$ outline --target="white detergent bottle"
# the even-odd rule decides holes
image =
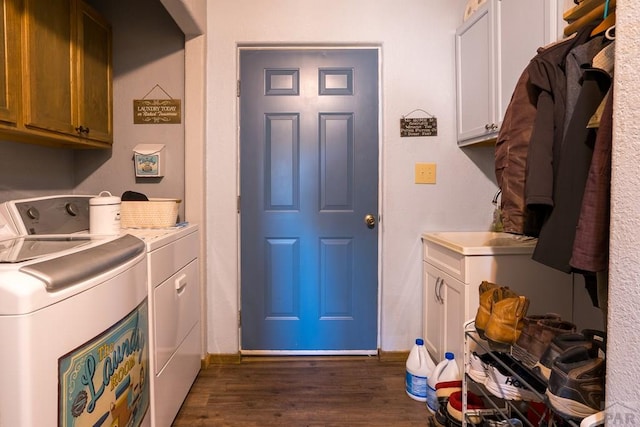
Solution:
[[[406,362],[406,368],[405,385],[406,393],[412,398],[421,402],[425,402],[427,397],[427,379],[435,367],[435,364],[429,355],[424,345],[423,339],[417,338],[411,350],[408,358]]]
[[[436,393],[436,385],[440,382],[453,381],[461,379],[459,368],[454,358],[454,354],[450,352],[445,352],[445,358],[437,364],[428,380],[427,389],[427,408],[431,413],[435,413],[438,409],[438,399]]]

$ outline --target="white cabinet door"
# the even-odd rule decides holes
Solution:
[[[443,297],[444,301],[444,328],[443,347],[440,361],[444,356],[444,352],[450,352],[454,353],[457,364],[461,369],[464,353],[464,325],[469,314],[467,311],[467,294],[468,286],[458,280],[443,274],[442,278],[444,293]]]
[[[492,128],[492,125],[498,126],[494,123],[494,68],[492,53],[492,41],[493,35],[488,3],[480,9],[456,32],[456,66],[457,104],[457,129],[458,141],[468,140],[480,136],[493,134],[497,130]]]
[[[489,140],[496,138],[517,81],[529,62],[536,54],[538,48],[546,45],[557,38],[557,19],[559,13],[557,0],[543,0],[532,2],[523,2],[519,0],[489,0],[472,15],[456,32],[457,141],[461,146]]]
[[[444,309],[442,301],[442,291],[443,284],[441,281],[442,272],[430,264],[423,262],[423,298],[424,302],[423,305],[425,312],[423,318],[423,330],[425,346],[430,354],[435,360],[439,360],[442,356],[444,329],[443,318],[444,320]]]
[[[555,21],[557,14],[557,7],[554,0],[547,0],[522,3],[517,0],[494,0],[497,36],[495,40],[496,52],[496,106],[496,119],[500,126],[512,95],[517,81],[531,59],[537,54],[537,49],[555,40]]]
[[[443,360],[445,352],[453,352],[458,362],[462,361],[464,336],[463,331],[464,324],[468,315],[467,288],[465,284],[427,262],[424,262],[424,305],[425,309],[423,329],[425,345],[435,361]]]

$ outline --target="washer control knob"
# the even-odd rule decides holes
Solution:
[[[39,219],[40,214],[39,213],[38,209],[34,207],[30,207],[26,212],[27,216],[31,219],[35,220]]]
[[[72,202],[70,202],[65,205],[65,209],[67,213],[71,216],[76,216],[79,214],[79,210],[78,206],[74,203]]]

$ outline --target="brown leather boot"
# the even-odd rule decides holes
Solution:
[[[522,330],[524,324],[523,319],[527,312],[529,304],[528,298],[521,296],[509,297],[498,300],[494,294],[494,301],[492,307],[491,315],[485,329],[485,335],[490,344],[495,344],[500,348],[500,344],[510,346],[514,344],[518,338]]]
[[[484,330],[491,314],[491,307],[493,299],[493,294],[499,287],[498,285],[484,280],[479,286],[479,305],[475,320],[475,326],[477,331],[481,338],[485,339]]]
[[[525,325],[517,341],[517,345],[527,350],[530,355],[538,361],[551,342],[556,336],[569,333],[574,333],[576,330],[576,325],[571,322],[560,319],[546,318],[548,319],[540,319],[534,324],[527,327],[527,318],[525,318]]]
[[[539,331],[541,327],[539,323],[540,321],[553,320],[561,321],[561,315],[554,313],[547,313],[545,314],[535,314],[526,316],[523,320],[523,328],[517,340],[516,344],[522,348],[528,350]]]

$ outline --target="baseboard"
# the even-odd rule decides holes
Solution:
[[[241,361],[241,357],[240,353],[230,354],[210,354],[208,353],[202,361],[202,368],[205,369],[212,365],[217,364],[239,364]]]
[[[241,353],[236,353],[232,354],[207,354],[202,360],[202,368],[205,369],[214,364],[238,364],[243,361],[248,362],[256,360],[266,360],[267,356],[242,356]],[[402,362],[407,360],[409,353],[408,351],[384,351],[379,349],[377,357],[380,362]],[[305,356],[274,356],[269,360],[283,360],[281,361],[305,359]],[[321,358],[336,360],[341,357],[347,359],[352,359],[357,356],[307,356],[310,360]],[[371,358],[370,356],[362,356],[364,359]]]
[[[381,362],[393,362],[406,361],[408,357],[409,353],[408,351],[387,351],[379,350],[378,357]]]

